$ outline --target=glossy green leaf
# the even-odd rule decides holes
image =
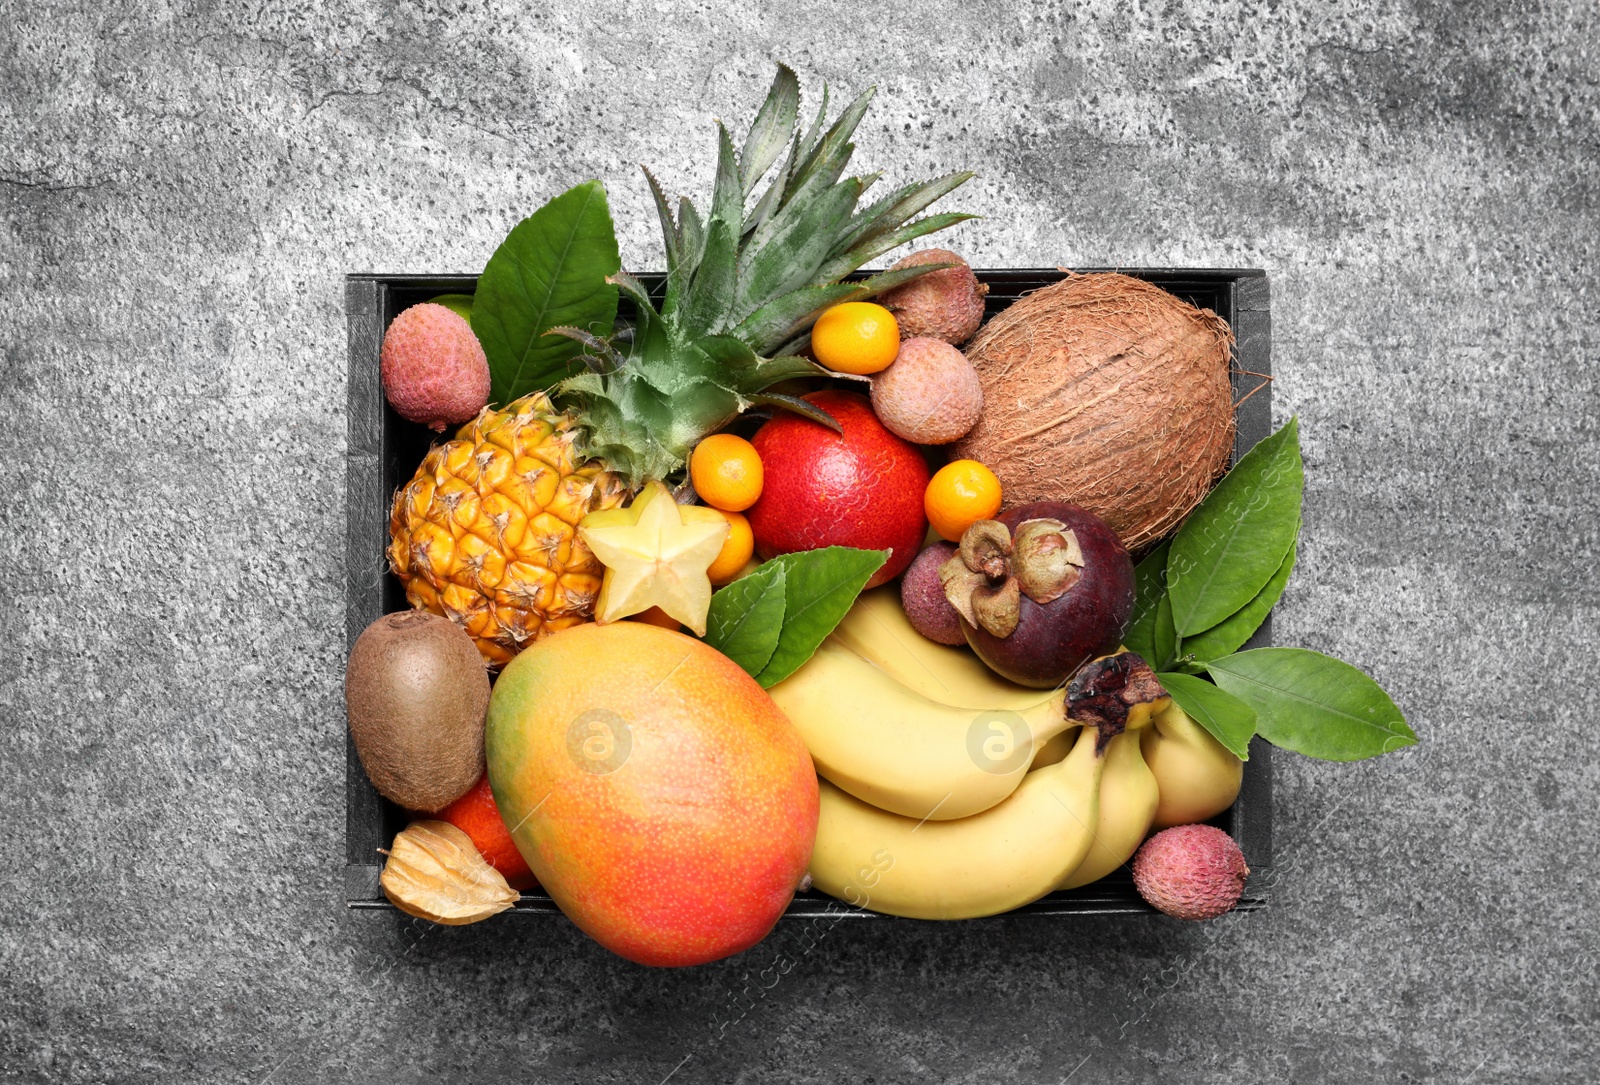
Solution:
[[[785,569],[785,609],[782,636],[769,662],[756,678],[763,687],[768,689],[803,665],[844,616],[870,578],[888,560],[888,552],[833,546],[776,557],[761,568],[777,563]]]
[[[1143,658],[1158,670],[1161,665],[1157,659],[1155,631],[1158,604],[1166,596],[1166,566],[1169,542],[1163,541],[1145,556],[1135,567],[1135,600],[1131,619],[1122,639],[1123,645]]]
[[[1298,530],[1304,478],[1295,418],[1253,447],[1190,515],[1173,540],[1167,564],[1169,590],[1177,633],[1185,638],[1219,624],[1250,603],[1279,570]]]
[[[1148,661],[1156,669],[1164,669],[1173,665],[1178,655],[1180,641],[1176,633],[1173,620],[1170,595],[1163,594],[1158,601],[1154,626],[1154,642],[1155,656]]]
[[[568,337],[545,334],[554,326],[573,326],[600,337],[610,334],[617,310],[617,289],[607,281],[620,267],[618,248],[605,192],[599,181],[588,181],[555,198],[513,228],[489,260],[478,282],[471,323],[487,355],[491,376],[491,401],[504,404],[529,392],[547,389],[580,369],[575,360],[580,345]]]
[[[753,677],[766,667],[778,645],[783,626],[786,605],[785,588],[786,569],[782,564],[768,563],[714,593],[708,613],[705,642],[727,656]]]
[[[1255,634],[1281,596],[1295,564],[1298,545],[1291,543],[1290,551],[1285,555],[1278,571],[1250,603],[1219,624],[1183,640],[1182,651],[1185,656],[1191,656],[1200,661],[1215,660],[1236,651]]]
[[[1205,665],[1218,686],[1256,709],[1258,733],[1278,747],[1323,760],[1340,761],[1360,760],[1416,744],[1416,736],[1388,695],[1370,677],[1346,663],[1313,651],[1295,648],[1262,648],[1226,656]]]
[[[1240,759],[1247,760],[1250,739],[1257,731],[1258,719],[1256,711],[1248,704],[1200,677],[1176,672],[1158,672],[1157,678],[1180,708]]]

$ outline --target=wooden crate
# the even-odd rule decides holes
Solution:
[[[375,618],[408,606],[397,580],[387,573],[384,559],[392,494],[409,480],[437,434],[400,418],[386,405],[380,385],[379,358],[384,328],[403,309],[443,293],[474,293],[474,276],[351,275],[347,278],[346,295],[350,357],[348,387],[348,491],[346,649]],[[1234,460],[1271,432],[1271,385],[1246,397],[1271,371],[1269,287],[1263,271],[1243,269],[1119,269],[1225,318],[1235,331],[1234,398],[1238,403]],[[393,909],[377,885],[382,859],[378,852],[408,820],[407,814],[375,793],[347,739],[347,859],[344,896],[352,909]],[[1247,911],[1264,907],[1272,859],[1271,810],[1272,748],[1259,738],[1253,740],[1238,801],[1214,821],[1239,841],[1253,876],[1238,907]],[[1150,913],[1125,868],[1093,884],[1050,895],[1013,913],[1043,916]],[[988,284],[987,309],[991,316],[1025,293],[1063,278],[1063,272],[1050,269],[975,269],[980,280]],[[844,917],[890,919],[812,891],[798,894],[786,912],[786,918]],[[524,894],[510,914],[557,915],[560,911],[548,896],[536,891]],[[1270,645],[1271,617],[1245,647]],[[653,290],[659,288],[660,275],[639,278]],[[622,297],[618,318],[629,318],[629,302]]]

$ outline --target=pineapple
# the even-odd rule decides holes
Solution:
[[[498,410],[487,410],[449,442],[431,451],[411,482],[397,494],[391,520],[390,562],[413,605],[446,615],[468,630],[491,665],[504,664],[531,640],[591,618],[604,570],[575,531],[586,513],[616,507],[646,483],[679,473],[695,443],[754,406],[782,407],[838,428],[831,418],[805,400],[773,390],[781,382],[832,375],[800,354],[819,313],[836,304],[870,297],[948,264],[926,264],[841,282],[868,262],[909,241],[972,216],[955,213],[915,216],[973,175],[961,172],[903,187],[862,208],[857,204],[878,175],[844,177],[856,129],[874,92],[863,93],[824,131],[828,93],[808,131],[798,129],[799,87],[794,72],[782,65],[739,153],[720,121],[718,167],[709,211],[704,217],[686,197],[674,212],[656,179],[645,170],[661,221],[667,260],[666,286],[659,302],[625,272],[613,280],[636,308],[631,333],[605,341],[577,328],[552,328],[583,343],[582,372]],[[768,188],[752,202],[757,186],[770,173]]]
[[[397,493],[391,513],[389,563],[404,585],[410,605],[447,616],[470,633],[487,663],[501,666],[533,639],[590,619],[604,569],[576,534],[577,523],[591,511],[618,507],[628,495],[625,482],[598,460],[585,461],[576,453],[577,428],[572,415],[557,411],[546,395],[534,392],[497,411],[485,409],[452,440],[431,449],[411,481]]]

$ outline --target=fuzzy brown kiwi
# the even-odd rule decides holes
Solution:
[[[452,621],[422,610],[388,614],[369,625],[353,644],[346,670],[345,695],[350,729],[360,761],[378,792],[409,810],[435,812],[468,791],[485,771],[484,728],[491,687],[484,662],[471,638]]]
[[[1198,309],[1152,284],[1116,273],[1076,274],[1026,296],[989,320],[965,350],[982,384],[985,409],[976,426],[953,447],[953,458],[974,458],[989,467],[1001,481],[1009,505],[1045,500],[1068,501],[1108,522],[1131,552],[1166,535],[1198,504],[1227,465],[1233,442],[1233,408],[1230,378],[1231,328],[1212,311]]]

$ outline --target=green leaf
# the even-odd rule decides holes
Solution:
[[[744,340],[731,335],[714,334],[701,337],[697,340],[699,347],[714,360],[721,371],[727,374],[741,375],[754,372],[762,361]]]
[[[745,318],[731,333],[747,342],[758,352],[764,352],[815,322],[817,316],[831,306],[855,298],[858,284],[836,283],[828,285],[807,287],[778,298]]]
[[[667,270],[667,283],[661,310],[664,316],[675,312],[682,287],[682,239],[664,191],[655,177],[647,167],[642,167],[654,200],[662,232]]]
[[[1186,638],[1219,624],[1250,603],[1279,570],[1298,530],[1304,475],[1297,435],[1297,420],[1292,419],[1282,429],[1255,445],[1190,515],[1173,540],[1167,565],[1176,631]]]
[[[708,229],[703,256],[682,305],[677,324],[682,332],[692,335],[717,330],[715,325],[726,318],[732,306],[737,281],[735,228],[719,218],[713,218]]]
[[[888,559],[888,552],[834,546],[775,557],[766,565],[779,564],[785,569],[785,610],[782,634],[769,662],[756,677],[763,688],[770,688],[804,664],[847,612],[867,582]]]
[[[1183,641],[1183,653],[1201,661],[1215,660],[1236,651],[1254,635],[1282,594],[1295,564],[1298,546],[1292,542],[1290,548],[1274,576],[1249,603],[1224,621]]]
[[[807,400],[800,397],[777,393],[767,392],[753,395],[749,397],[751,404],[758,406],[770,406],[788,410],[826,427],[843,436],[842,426],[831,414]]]
[[[825,134],[817,139],[817,130],[825,120],[829,89],[824,85],[823,102],[815,123],[802,145],[802,157],[790,177],[784,193],[785,201],[814,178],[824,178],[829,185],[837,180],[853,149],[848,140],[860,122],[877,88],[871,86],[848,105]]]
[[[825,264],[818,273],[821,277],[843,276],[859,268],[873,259],[917,238],[977,217],[972,214],[952,212],[926,216],[856,246]]]
[[[797,122],[800,97],[798,80],[793,70],[786,65],[779,64],[773,83],[747,135],[739,157],[743,192],[747,198],[760,179],[774,163],[787,145]]]
[[[741,375],[736,382],[741,389],[749,391],[764,389],[787,380],[828,378],[834,374],[810,359],[790,355],[763,360],[747,374]]]
[[[813,281],[832,248],[833,228],[849,214],[859,196],[859,183],[852,179],[833,187],[807,187],[771,219],[762,234],[752,240],[753,257],[741,261],[736,314],[742,316],[791,291]]]
[[[450,309],[465,320],[470,326],[472,321],[472,310],[474,302],[474,296],[465,294],[443,294],[430,299],[430,303],[441,305]]]
[[[546,389],[579,370],[573,360],[580,346],[568,337],[546,335],[552,326],[575,326],[600,337],[610,334],[617,310],[617,289],[606,280],[621,268],[618,249],[605,191],[599,181],[587,181],[555,198],[513,228],[489,260],[478,282],[472,324],[487,356],[491,374],[491,401],[506,404],[524,394]]]
[[[705,242],[705,227],[698,212],[689,197],[684,196],[679,199],[679,211],[678,222],[681,240],[680,252],[682,259],[683,274],[687,276],[693,274],[701,259]]]
[[[713,187],[712,203],[706,225],[708,230],[719,219],[724,222],[734,231],[736,241],[742,218],[744,193],[741,185],[737,155],[733,147],[731,137],[725,125],[718,121],[717,125],[718,137],[718,165]]]
[[[1258,717],[1251,705],[1199,677],[1175,672],[1158,672],[1157,678],[1180,708],[1241,760],[1248,760],[1249,739],[1257,732]]]
[[[858,212],[852,219],[852,228],[843,238],[843,249],[849,249],[864,241],[878,237],[925,210],[939,199],[974,177],[973,173],[964,171],[949,174],[924,182],[913,182],[902,187]]]
[[[934,271],[956,265],[942,264],[927,264],[879,272],[862,280],[807,287],[781,297],[751,315],[734,331],[763,351],[777,355],[793,354],[806,349],[811,326],[822,313],[834,305],[870,298]]]
[[[610,340],[604,340],[594,336],[582,329],[565,326],[557,326],[550,329],[547,334],[566,336],[580,343],[586,349],[579,356],[588,368],[597,372],[612,372],[624,365],[625,359]]]
[[[1274,745],[1315,758],[1334,761],[1360,760],[1416,744],[1416,736],[1388,695],[1368,676],[1346,663],[1314,651],[1294,648],[1261,648],[1214,660],[1205,665],[1218,686],[1255,708],[1258,732]]]
[[[1155,669],[1164,669],[1171,666],[1177,658],[1179,641],[1174,627],[1170,596],[1164,594],[1158,601],[1154,625],[1154,642],[1155,656],[1149,661]]]
[[[768,563],[713,594],[708,614],[705,642],[731,659],[752,676],[758,675],[766,667],[778,645],[784,622],[786,569],[781,563]]]
[[[822,136],[828,108],[830,93],[828,85],[824,82],[819,108],[811,126],[806,130],[803,136],[796,130],[796,140],[785,173],[787,182],[782,195],[787,198],[799,183],[805,163],[809,160]]]
[[[1163,664],[1157,658],[1155,630],[1158,605],[1166,595],[1166,564],[1170,543],[1163,541],[1145,556],[1135,567],[1135,601],[1131,619],[1122,639],[1123,644],[1159,670]]]

